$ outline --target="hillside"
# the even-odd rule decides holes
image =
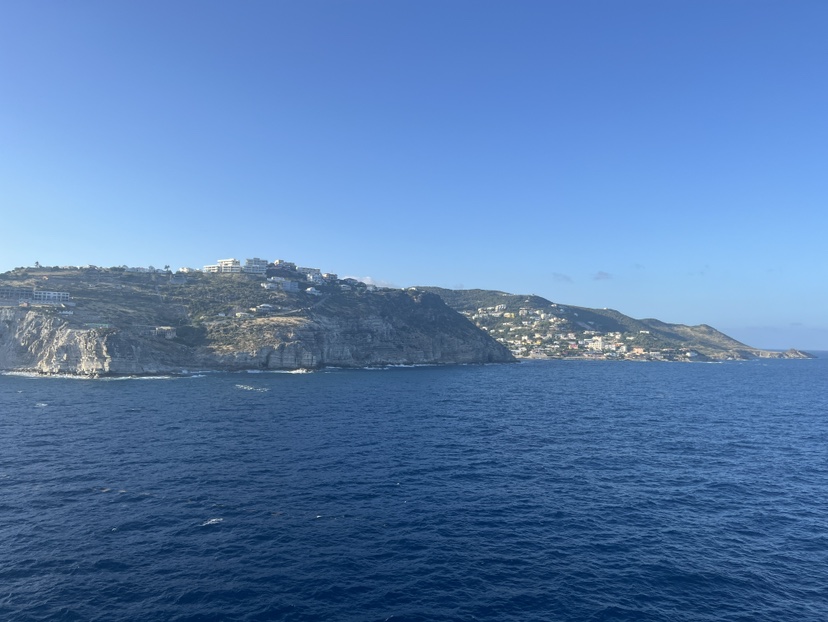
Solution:
[[[506,362],[514,360],[509,351],[448,306],[437,296],[424,292],[373,289],[355,281],[335,279],[310,285],[300,273],[282,270],[275,283],[254,275],[151,272],[136,274],[120,268],[19,269],[0,276],[0,369],[94,375],[117,374],[145,374],[186,370],[285,369],[310,369],[328,366],[359,367],[395,364],[436,364]]]
[[[418,288],[439,295],[451,307],[466,316],[478,326],[507,347],[518,357],[543,358],[561,358],[565,357],[676,360],[712,360],[791,357],[804,359],[810,355],[796,351],[782,353],[752,348],[706,325],[692,326],[670,324],[654,319],[637,320],[611,309],[593,309],[555,303],[536,295],[517,295],[488,290],[454,290],[432,287]]]

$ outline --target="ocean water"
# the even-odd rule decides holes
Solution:
[[[703,364],[627,363],[573,361],[286,374],[196,374],[192,377],[93,381],[0,376],[0,620],[45,620],[530,621],[828,621],[828,358],[814,360]]]

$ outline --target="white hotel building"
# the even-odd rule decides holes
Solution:
[[[204,266],[203,272],[208,273],[225,273],[234,274],[243,273],[260,275],[265,276],[268,265],[268,261],[260,258],[249,258],[245,260],[244,266],[242,266],[240,260],[233,258],[228,259],[219,259],[216,264]]]

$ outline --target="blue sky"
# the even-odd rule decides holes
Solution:
[[[828,3],[821,1],[506,1],[350,0],[273,2],[6,2],[0,11],[0,271],[33,264],[200,266],[225,257],[282,259],[390,284],[498,289],[540,295],[565,304],[615,308],[630,315],[686,324],[708,323],[756,347],[828,349],[828,260],[826,256],[828,179]]]

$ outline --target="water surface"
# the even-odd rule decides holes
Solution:
[[[577,361],[290,374],[202,374],[195,377],[91,381],[0,376],[0,617],[11,620],[560,620],[769,620],[828,620],[828,359],[714,364],[625,363]]]

